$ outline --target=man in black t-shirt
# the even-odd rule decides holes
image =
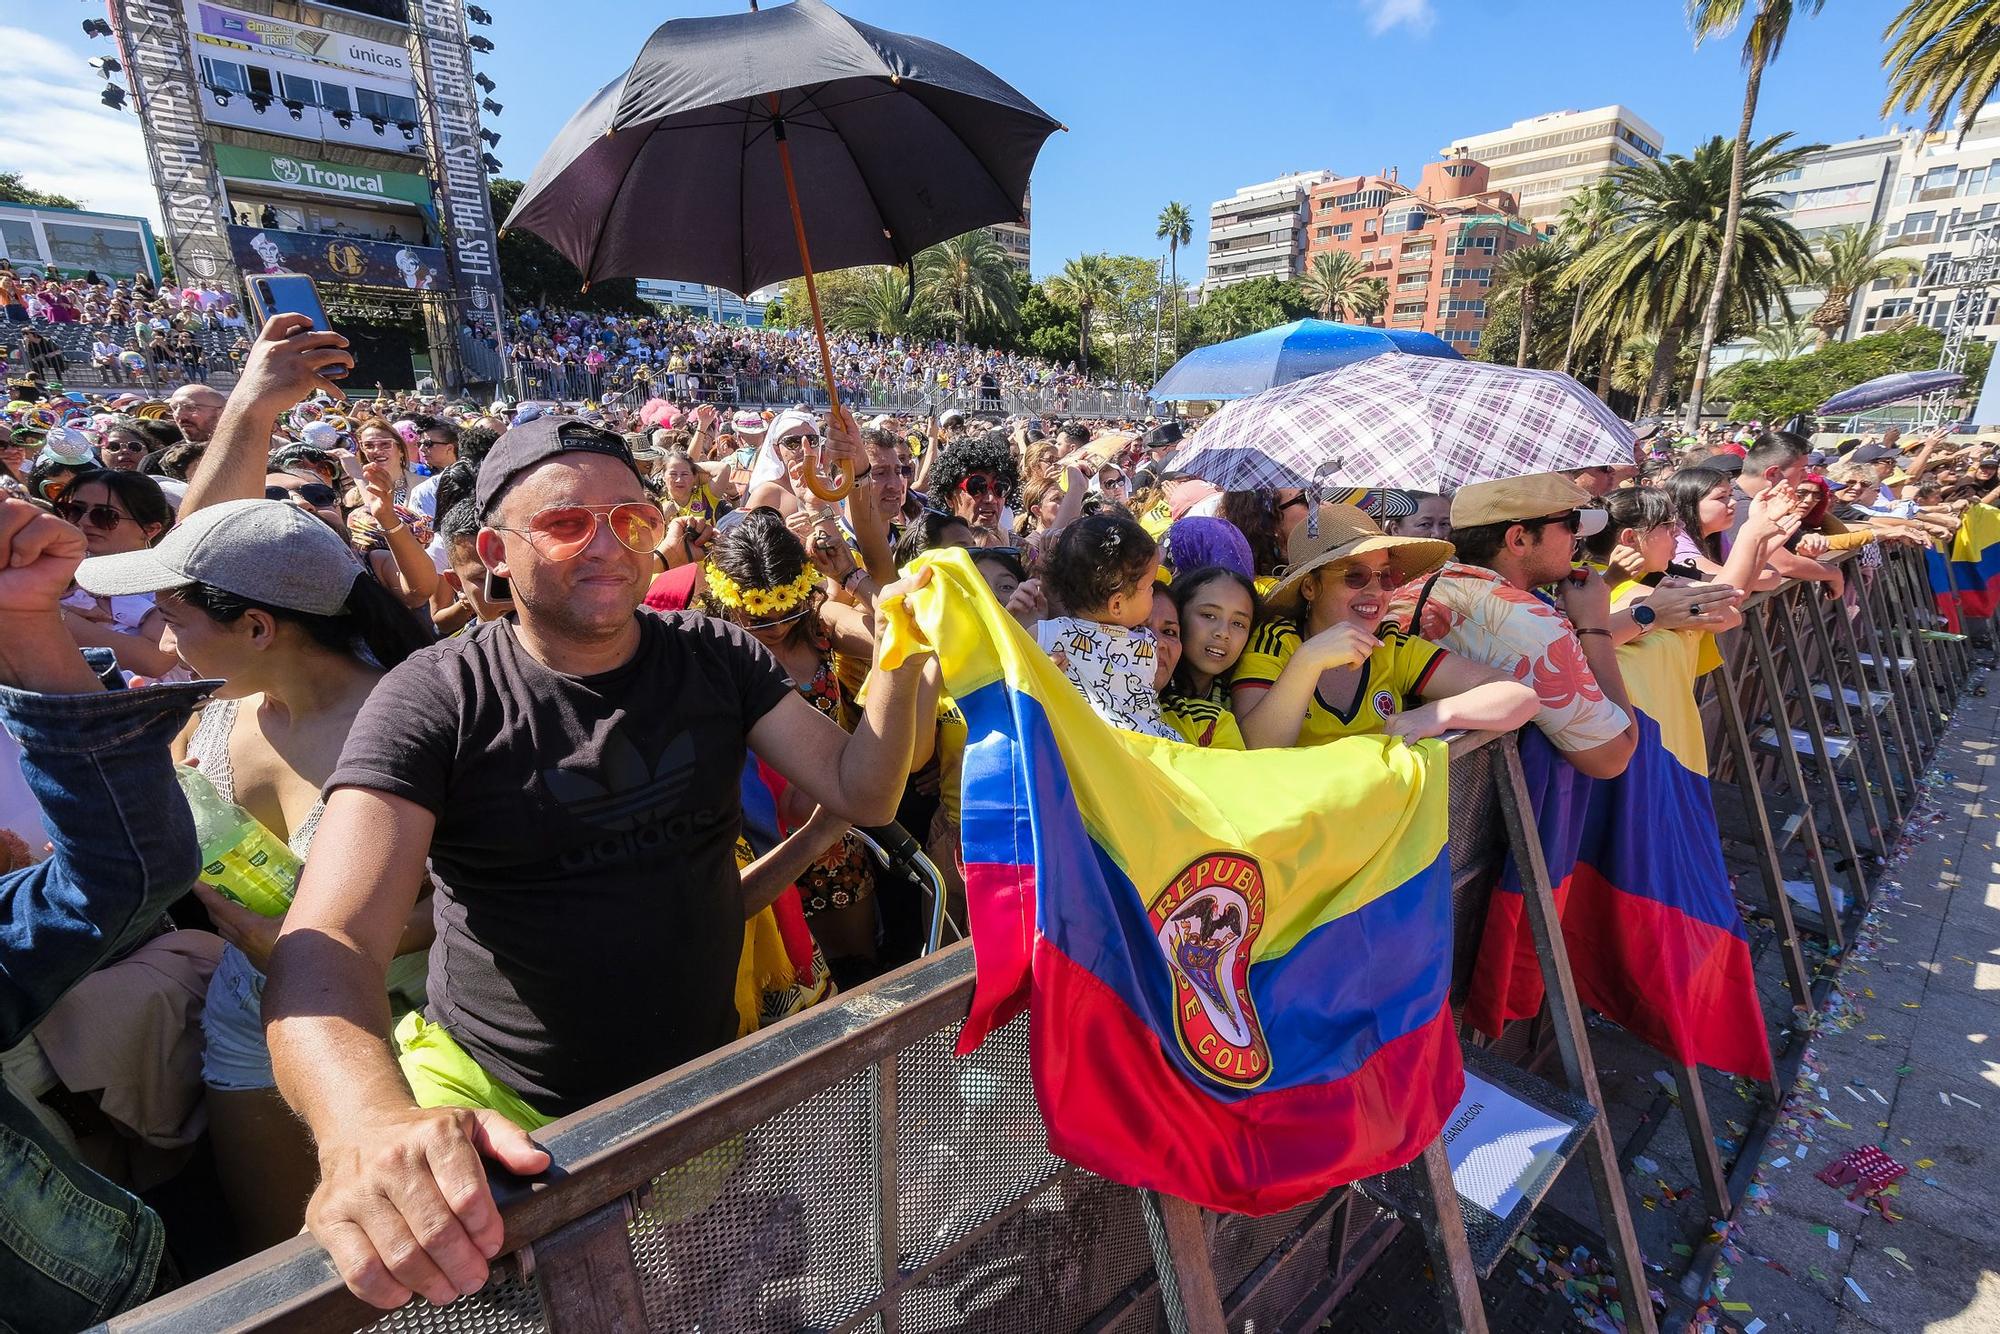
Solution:
[[[511,585],[516,614],[420,652],[388,674],[357,718],[333,777],[311,859],[273,958],[264,1004],[279,1086],[316,1135],[322,1174],[306,1218],[356,1294],[380,1306],[397,1306],[414,1291],[438,1302],[479,1287],[503,1233],[478,1157],[482,1152],[517,1172],[539,1172],[548,1160],[517,1126],[492,1111],[417,1107],[385,1043],[384,971],[429,856],[438,882],[428,1015],[490,1074],[543,1114],[566,1114],[734,1038],[734,985],[747,911],[733,853],[741,816],[738,781],[748,748],[834,815],[865,825],[892,819],[911,756],[919,664],[874,671],[862,720],[849,736],[793,692],[773,656],[741,629],[691,613],[639,615],[663,524],[620,437],[573,418],[547,417],[507,432],[481,466],[475,497],[481,562]],[[866,462],[850,423],[829,434],[832,455]]]

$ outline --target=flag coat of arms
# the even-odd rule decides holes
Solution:
[[[1029,1007],[1032,1072],[1052,1151],[1107,1178],[1233,1212],[1271,1213],[1412,1160],[1438,1133],[1464,1087],[1449,999],[1451,907],[1445,747],[1364,737],[1304,750],[1217,752],[1109,728],[1000,606],[962,552],[926,557],[934,579],[886,613],[885,663],[931,647],[966,721],[961,838],[978,980],[960,1052]]]
[[[1679,631],[1654,631],[1618,649],[1620,667],[1640,736],[1625,773],[1607,781],[1585,778],[1533,727],[1522,732],[1521,752],[1579,999],[1669,1057],[1756,1079],[1769,1079],[1773,1067],[1748,944],[1721,848],[1709,786],[1707,753],[1693,692],[1696,678],[1721,663],[1711,636]],[[1508,1021],[1535,1015],[1544,999],[1540,971],[1527,923],[1518,869],[1510,858],[1489,910],[1466,1014],[1477,1029],[1497,1036]]]

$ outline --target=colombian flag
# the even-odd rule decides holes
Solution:
[[[1618,649],[1620,666],[1640,731],[1635,755],[1620,778],[1594,781],[1581,777],[1537,731],[1524,733],[1522,750],[1561,912],[1564,935],[1579,998],[1679,1063],[1704,1065],[1757,1080],[1771,1077],[1772,1064],[1747,941],[1721,850],[1707,774],[1705,743],[1694,701],[1694,680],[1720,663],[1711,637],[1656,630]],[[1483,1032],[1496,1035],[1508,1020],[1534,1015],[1542,1000],[1541,978],[1522,911],[1521,885],[1510,863],[1501,891],[1493,898],[1468,1015]]]
[[[1930,587],[1950,631],[1962,632],[1962,616],[1984,618],[1993,616],[2000,605],[2000,509],[1977,503],[1963,513],[1949,555],[1934,548],[1926,552]]]
[[[885,663],[934,644],[946,688],[967,718],[962,833],[978,981],[960,1052],[1029,1006],[1033,1076],[1053,1151],[1116,1182],[1161,1190],[1217,1210],[1267,1214],[1317,1197],[1334,1186],[1409,1162],[1438,1134],[1464,1087],[1449,998],[1451,921],[1445,747],[1362,737],[1308,749],[1227,753],[1111,730],[999,606],[963,552],[927,556],[934,580],[886,613]]]
[[[738,1037],[825,998],[831,991],[825,963],[816,950],[796,886],[787,886],[775,901],[747,921],[735,992],[739,1019]],[[777,846],[784,834],[777,803],[786,781],[754,754],[747,759],[740,782],[744,816],[737,851],[738,871]]]

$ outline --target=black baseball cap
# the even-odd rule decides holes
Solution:
[[[644,479],[623,436],[575,416],[545,416],[514,427],[501,436],[480,464],[474,497],[475,508],[482,522],[490,517],[493,507],[515,477],[545,460],[570,452],[593,453],[615,458],[631,469],[636,478]]]

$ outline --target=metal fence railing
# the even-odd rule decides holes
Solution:
[[[1049,1154],[1030,1076],[1025,1015],[962,1059],[951,1048],[972,994],[972,950],[962,943],[561,1121],[539,1134],[555,1167],[531,1186],[499,1186],[508,1239],[487,1288],[444,1309],[415,1304],[385,1316],[351,1299],[319,1246],[303,1236],[113,1320],[114,1330],[454,1331],[690,1330],[941,1331],[1312,1331],[1382,1252],[1401,1222],[1351,1187],[1268,1219],[1210,1215],[1102,1180]],[[1837,944],[1850,935],[1884,857],[1916,801],[1932,750],[1970,666],[1964,642],[1938,633],[1919,554],[1894,550],[1882,559],[1844,559],[1852,593],[1839,602],[1797,583],[1750,600],[1746,628],[1731,635],[1704,702],[1723,845],[1756,909],[1776,922],[1757,942],[1760,969],[1780,974],[1806,1012],[1823,1004],[1831,973],[1806,964],[1800,932]],[[1453,874],[1455,1001],[1471,973],[1496,867],[1511,848],[1520,860],[1551,1000],[1539,1037],[1543,1063],[1558,1065],[1575,1097],[1603,1106],[1549,891],[1513,736],[1483,733],[1452,738],[1450,844]],[[1781,1071],[1728,1165],[1701,1135],[1702,1235],[1740,1199],[1803,1050],[1786,1012],[1769,1016]],[[1607,1254],[1628,1292],[1646,1283],[1608,1128],[1598,1126],[1588,1155]],[[1432,1251],[1451,1328],[1484,1329],[1476,1280],[1447,1236]],[[1708,1123],[1698,1074],[1681,1066],[1676,1097],[1692,1130]],[[1825,908],[1793,915],[1786,877],[1804,876]],[[1710,1242],[1681,1277],[1698,1291],[1716,1251]],[[1527,1055],[1515,1028],[1490,1053]],[[1651,1310],[1628,1310],[1629,1329],[1652,1330]],[[1435,1213],[1417,1216],[1430,1240],[1446,1233]]]

